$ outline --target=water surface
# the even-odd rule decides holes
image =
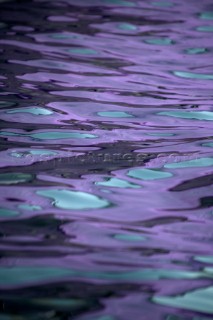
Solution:
[[[213,65],[212,56],[213,6],[210,0],[196,1],[102,0],[45,0],[15,1],[0,1],[0,121],[0,157],[0,235],[1,239],[0,282],[0,319],[50,320],[209,320],[213,318],[212,299],[213,258],[212,245],[213,235],[212,182],[213,150],[212,125]]]

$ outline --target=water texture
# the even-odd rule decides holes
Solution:
[[[0,122],[0,240],[0,320],[181,320],[213,320],[213,208],[212,186],[213,176],[213,139],[212,135],[213,113],[212,105],[213,89],[213,5],[210,0],[196,1],[173,0],[169,1],[135,0],[13,0],[0,2]]]

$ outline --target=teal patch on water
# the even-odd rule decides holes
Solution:
[[[23,134],[21,134],[13,132],[6,131],[2,131],[1,130],[0,135],[5,136],[23,136]]]
[[[95,55],[99,53],[95,50],[86,48],[74,48],[72,49],[68,49],[67,51],[71,53],[83,55]]]
[[[41,133],[30,134],[29,136],[36,139],[42,140],[46,140],[63,139],[82,139],[97,138],[97,136],[92,134],[83,133],[69,132],[39,132]]]
[[[200,159],[195,159],[181,162],[165,164],[164,167],[167,168],[171,169],[182,168],[187,168],[204,167],[213,166],[213,158],[198,158]]]
[[[117,234],[113,236],[114,238],[115,239],[123,241],[132,242],[141,241],[145,241],[146,239],[146,237],[140,235],[130,234]]]
[[[154,6],[165,7],[172,7],[173,5],[173,3],[166,1],[157,1],[150,3]]]
[[[17,207],[20,209],[32,211],[40,210],[43,209],[39,206],[35,205],[22,204]]]
[[[32,155],[38,156],[40,155],[49,156],[53,156],[58,154],[57,152],[48,150],[38,149],[36,150],[32,150],[21,152],[12,152],[10,155],[13,157],[19,158],[21,157],[25,157],[29,155],[29,154]]]
[[[51,34],[50,37],[54,39],[80,39],[81,37],[81,35],[79,34],[69,34],[57,33],[55,34]],[[51,62],[49,62],[50,64],[51,66]]]
[[[50,189],[48,190],[41,190],[36,192],[38,195],[53,199],[54,201],[53,203],[57,208],[69,210],[76,210],[93,209],[97,209],[107,207],[111,204],[106,200],[101,198],[95,195],[84,192],[78,191],[72,191],[64,189],[65,190],[54,189]]]
[[[51,34],[50,37],[54,39],[65,39],[69,38],[68,35],[60,34]]]
[[[202,144],[202,146],[209,147],[213,148],[213,142],[210,142]]]
[[[116,178],[105,178],[108,180],[101,182],[96,182],[97,186],[98,185],[109,187],[126,188],[140,188],[142,187],[136,184],[132,183],[131,183],[125,180]]]
[[[144,281],[164,279],[185,279],[189,280],[203,278],[211,278],[211,274],[200,272],[194,272],[178,270],[150,269],[141,269],[134,271],[130,271],[124,272],[118,271],[114,272],[114,271],[107,272],[80,270],[74,270],[70,268],[44,267],[10,267],[0,267],[0,286],[8,287],[21,286],[31,285],[33,283],[37,283],[45,281],[52,281],[61,279],[65,277],[79,277],[83,279],[93,279],[117,281]]]
[[[154,269],[142,269],[140,270],[125,272],[78,272],[78,275],[88,279],[94,278],[95,279],[113,280],[118,281],[144,281],[164,279],[198,279],[203,277],[207,277],[208,279],[208,275],[200,272],[193,272],[178,270],[174,270]]]
[[[205,120],[209,121],[213,121],[213,112],[207,111],[165,111],[157,113],[159,115],[163,115],[180,118],[187,119]]]
[[[0,208],[0,217],[11,217],[19,215],[19,212],[18,211],[5,208]]]
[[[197,316],[190,319],[188,317],[186,318],[182,316],[173,315],[169,315],[166,319],[167,320],[211,320],[211,319],[204,317],[199,317]]]
[[[115,320],[117,319],[113,317],[108,315],[103,315],[105,316],[102,316],[94,318],[89,318],[86,320]]]
[[[102,112],[101,112],[96,113],[100,116],[105,117],[120,118],[128,118],[132,117],[130,118],[134,117],[134,116],[128,113],[120,111],[104,111]]]
[[[201,13],[200,18],[202,19],[209,20],[213,20],[213,11],[211,12],[210,10],[209,12],[205,12]]]
[[[49,115],[53,114],[53,112],[44,108],[34,107],[30,107],[32,108],[18,108],[13,110],[9,110],[5,113],[11,114],[20,113],[29,113],[35,115]]]
[[[54,131],[42,132],[31,134],[26,134],[11,132],[6,131],[2,131],[1,130],[0,135],[5,136],[28,136],[35,139],[44,140],[64,139],[78,139],[97,138],[98,136],[96,135],[83,133],[69,132],[60,132]]]
[[[199,28],[198,26],[196,30],[198,31],[207,32],[213,32],[213,26],[200,26]]]
[[[131,7],[135,6],[135,3],[129,1],[117,0],[103,0],[105,3],[110,4],[117,6],[122,6]]]
[[[168,38],[154,38],[152,39],[147,39],[143,41],[148,44],[159,45],[171,45],[175,43],[170,39]]]
[[[176,134],[168,133],[162,133],[158,132],[160,133],[146,133],[146,135],[155,136],[173,136]]]
[[[183,78],[193,79],[208,80],[213,80],[213,74],[205,74],[195,73],[187,72],[177,71],[172,72],[177,76]]]
[[[195,256],[194,259],[196,261],[209,264],[213,264],[213,256]]]
[[[29,154],[27,151],[26,153],[22,152],[12,152],[10,155],[13,157],[19,158],[27,156]]]
[[[101,189],[102,192],[107,193],[112,193],[112,191],[108,189]]]
[[[186,320],[182,317],[181,317],[174,315],[169,315],[164,319],[167,320]],[[195,320],[193,319],[195,318],[191,319],[191,320]]]
[[[166,296],[156,296],[152,298],[152,301],[159,304],[175,308],[179,308],[188,310],[213,314],[213,287],[209,287],[205,288],[202,288],[194,291],[188,292],[181,296],[168,297]]]
[[[212,278],[213,278],[213,267],[205,267],[207,268],[203,268],[205,269],[203,270],[206,274]]]
[[[202,54],[207,52],[207,49],[205,48],[190,48],[186,50],[186,53],[189,54]]]
[[[17,173],[4,173],[0,174],[0,184],[7,185],[20,183],[24,182],[28,182],[28,181],[32,180],[32,176],[31,174]]]
[[[213,268],[209,267],[208,268],[204,268],[204,270],[202,270],[211,276],[213,276]]]
[[[0,285],[5,287],[18,286],[24,286],[29,285],[32,283],[36,283],[46,281],[54,280],[60,278],[61,278],[65,277],[73,273],[69,269],[53,267],[10,267],[6,266],[8,267],[0,267]]]
[[[127,175],[134,178],[138,179],[147,180],[151,180],[162,179],[172,177],[172,175],[170,172],[166,172],[158,170],[144,169],[131,169],[128,173]]]
[[[183,317],[185,318],[182,317],[184,316],[170,315],[164,320],[211,320],[211,319],[204,317],[206,318],[202,317],[197,317],[197,316],[190,319],[188,318]]]
[[[128,23],[120,23],[118,26],[118,28],[122,30],[133,31],[137,30],[137,27],[135,25]]]

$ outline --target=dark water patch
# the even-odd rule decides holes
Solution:
[[[184,182],[170,189],[170,191],[181,191],[188,190],[196,188],[200,188],[206,186],[211,186],[213,182],[213,175],[211,174],[212,175],[208,175],[200,177],[194,178],[188,181],[184,181]]]

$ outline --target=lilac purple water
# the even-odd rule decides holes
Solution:
[[[212,183],[212,122],[213,62],[212,58],[213,6],[211,1],[155,0],[50,0],[1,1],[0,44],[0,96],[1,141],[0,182],[1,255],[0,266],[0,320],[25,319],[115,320],[213,320],[213,263],[212,242],[213,238]]]

